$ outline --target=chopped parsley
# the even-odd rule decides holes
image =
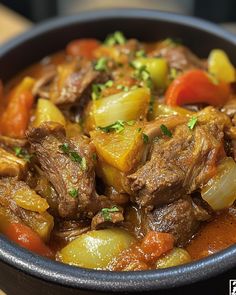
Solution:
[[[59,148],[64,152],[62,153],[67,153],[65,154],[69,153],[69,147],[68,143],[65,143],[59,146]]]
[[[138,51],[136,51],[135,56],[138,57],[145,57],[146,55],[145,51],[142,49]]]
[[[92,100],[96,100],[99,99],[100,95],[102,90],[100,84],[93,84],[92,87]]]
[[[169,137],[172,137],[172,133],[167,127],[167,125],[166,127],[163,123],[160,127],[161,130],[163,134]]]
[[[144,133],[142,133],[143,142],[146,144],[149,142],[149,138],[148,135],[147,135]]]
[[[13,147],[13,151],[14,151],[16,156],[23,159],[27,162],[30,162],[31,158],[32,160],[33,155],[28,153],[29,152],[25,149],[21,147],[15,146],[17,147]]]
[[[82,170],[85,171],[87,167],[86,160],[85,158],[80,156],[76,151],[70,149],[69,145],[67,144],[69,143],[65,143],[59,146],[59,147],[61,151],[65,154],[67,154],[72,161],[75,162],[79,163]]]
[[[108,35],[104,42],[105,45],[112,46],[118,44],[118,45],[122,45],[126,43],[126,39],[122,32],[118,31],[117,31],[112,34]]]
[[[111,217],[110,213],[119,212],[119,209],[115,206],[111,207],[113,208],[103,208],[101,211],[101,213],[105,221],[110,221],[112,220]]]
[[[95,63],[94,68],[96,71],[107,71],[107,58],[103,57],[99,58]]]
[[[147,69],[146,65],[140,65],[139,62],[135,61],[132,61],[130,65],[135,69],[134,76],[137,79],[143,81],[146,86],[151,89],[153,88],[153,85],[151,77],[149,71]]]
[[[187,125],[190,130],[193,130],[196,124],[198,119],[196,118],[198,117],[191,117],[189,120]]]
[[[104,85],[106,89],[107,88],[112,87],[114,83],[112,80],[108,80]]]
[[[139,127],[137,130],[139,132],[141,132],[142,128]]]
[[[108,133],[112,131],[116,131],[114,132],[119,133],[124,130],[125,126],[125,122],[121,120],[119,120],[115,122],[114,123],[104,127],[98,127],[98,129],[104,131],[102,132]]]
[[[77,198],[78,196],[78,189],[74,188],[73,188],[68,191],[69,195],[73,198]]]
[[[17,147],[17,146],[13,148],[14,151],[16,156],[19,157],[20,156],[22,152],[22,148],[21,147]]]
[[[114,83],[112,80],[108,80],[106,83],[102,84],[93,84],[92,87],[92,99],[95,100],[99,99],[101,95],[101,93],[104,89],[112,87]]]
[[[118,84],[116,88],[119,90],[122,90],[126,92],[130,91],[129,90],[129,88],[130,87],[126,86],[119,84],[119,86]]]
[[[149,105],[149,110],[148,108],[149,113],[151,113],[152,114],[154,110],[155,97],[152,95],[151,94]]]
[[[123,92],[128,92],[128,91],[137,89],[138,87],[138,85],[134,85],[130,87],[122,85],[123,84],[120,84],[116,86],[116,89],[121,90],[125,91]]]

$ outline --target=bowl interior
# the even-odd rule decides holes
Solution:
[[[188,17],[166,13],[162,13],[154,11],[121,9],[88,13],[82,15],[69,17],[51,21],[37,27],[0,48],[0,76],[3,81],[7,81],[21,70],[49,54],[64,48],[70,40],[83,37],[94,37],[102,40],[110,33],[116,30],[121,30],[129,38],[135,38],[145,41],[153,41],[169,37],[181,39],[184,44],[189,47],[200,57],[206,57],[212,48],[222,48],[228,53],[233,63],[236,64],[236,37],[207,22]],[[65,285],[90,289],[127,291],[128,290],[147,290],[161,288],[167,288],[197,281],[219,273],[236,265],[236,259],[232,259],[236,254],[236,246],[221,253],[208,258],[188,265],[161,271],[154,271],[139,273],[109,273],[102,271],[85,270],[60,264],[43,259],[16,246],[0,237],[0,260],[23,270],[33,276]]]

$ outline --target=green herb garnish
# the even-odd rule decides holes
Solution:
[[[167,127],[167,125],[166,127],[163,123],[160,127],[161,130],[163,134],[169,137],[172,137],[172,133]]]
[[[73,198],[77,198],[78,196],[78,189],[73,188],[68,191],[69,195]]]
[[[146,144],[149,142],[149,138],[148,135],[147,135],[144,133],[142,133],[143,142]]]
[[[92,87],[92,95],[91,93],[92,97],[92,100],[96,100],[99,99],[101,92],[100,84],[93,84]]]
[[[191,117],[189,120],[187,125],[190,130],[193,130],[196,124],[198,119],[195,117]]]
[[[120,84],[115,87],[119,90],[122,90],[126,92],[130,91],[129,90],[129,88],[130,87],[126,86]]]
[[[13,147],[13,151],[14,151],[16,156],[23,159],[27,162],[30,162],[31,158],[32,160],[33,155],[28,153],[29,152],[25,149],[20,147],[15,146],[17,147]]]
[[[102,57],[101,58],[97,60],[94,66],[94,69],[98,71],[107,71],[107,59],[108,58]]]
[[[71,149],[70,148],[68,144],[69,143],[65,143],[61,145],[59,145],[60,150],[64,153],[67,154],[72,161],[75,162],[79,163],[82,170],[86,170],[87,167],[86,160],[85,158],[80,156],[77,152]]]
[[[115,206],[111,207],[113,208],[103,208],[101,211],[103,217],[105,221],[110,221],[112,220],[111,217],[110,213],[119,212],[119,209]]]
[[[130,87],[119,84],[119,85],[116,86],[116,89],[120,90],[124,90],[122,91],[126,92],[137,89],[138,87],[138,85],[134,85]]]
[[[108,80],[104,85],[106,89],[107,88],[112,87],[114,83],[112,80]]]
[[[15,154],[18,158],[20,156],[22,152],[22,148],[20,147],[14,147],[13,149],[15,153]]]
[[[112,80],[108,80],[106,83],[102,84],[93,84],[92,87],[92,99],[95,100],[99,99],[101,95],[101,93],[104,89],[112,87],[114,83]]]
[[[111,46],[116,45],[116,44],[121,45],[126,43],[126,39],[122,32],[118,31],[117,31],[112,34],[108,35],[104,42],[105,45]]]
[[[147,69],[146,65],[140,65],[139,62],[135,61],[132,61],[130,65],[135,69],[134,76],[137,79],[143,81],[146,86],[151,89],[153,88],[153,84],[149,71]]]
[[[138,57],[145,57],[146,55],[145,51],[142,49],[138,51],[136,51],[135,56]]]
[[[108,133],[112,131],[116,131],[114,132],[119,133],[124,130],[125,126],[124,123],[125,125],[125,121],[119,120],[110,125],[103,127],[96,127],[106,133]]]
[[[64,152],[62,153],[67,153],[65,154],[69,153],[69,147],[68,143],[65,143],[59,146],[59,148]]]
[[[148,108],[149,113],[151,113],[152,114],[154,110],[155,97],[152,95],[151,94],[149,105],[149,110]]]

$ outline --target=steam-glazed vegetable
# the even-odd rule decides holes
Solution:
[[[82,235],[70,243],[64,248],[60,251],[59,258],[62,262],[82,267],[100,269],[106,269],[110,261],[121,253],[121,251],[129,247],[135,240],[130,234],[123,230],[119,229],[107,229],[103,230],[97,231],[92,231]]]
[[[88,268],[115,271],[130,271],[155,270],[180,265],[224,249],[236,242],[236,103],[235,68],[226,52],[219,49],[212,49],[207,60],[197,56],[188,48],[169,38],[148,43],[135,39],[129,39],[120,31],[116,31],[103,40],[88,38],[72,40],[63,51],[48,57],[23,72],[5,85],[0,81],[0,233],[29,250],[64,263]]]
[[[33,99],[32,89],[35,83],[34,79],[30,77],[25,77],[9,94],[7,98],[8,102],[7,106],[1,117],[1,124],[0,129],[2,134],[8,136],[15,138],[23,138],[29,122],[30,116],[30,112],[33,104],[34,98]]]
[[[141,157],[142,149],[144,143],[144,139],[142,129],[139,125],[134,124],[134,122],[130,121],[126,122],[118,121],[108,126],[102,127],[98,130],[92,131],[90,134],[96,149],[98,155],[103,161],[112,166],[123,172],[127,172],[139,161]]]
[[[52,122],[56,122],[62,124],[64,127],[66,123],[63,115],[59,109],[50,101],[45,99],[39,98],[41,99],[38,99],[35,116],[34,125],[36,127],[45,122],[51,121]]]
[[[168,64],[166,59],[162,58],[153,58],[141,57],[135,60],[134,60],[133,64],[137,69],[141,70],[145,70],[146,69],[149,74],[151,79],[153,83],[156,88],[163,89],[167,86],[168,70]]]
[[[144,88],[139,88],[126,92],[121,92],[117,94],[94,101],[91,108],[92,115],[94,119],[95,126],[104,127],[108,125],[112,124],[118,120],[127,121],[145,119],[148,109],[150,98],[150,93],[148,89]]]
[[[46,211],[49,207],[48,203],[47,202],[44,198],[42,198],[32,190],[31,190],[27,188],[22,188],[18,190],[17,190],[13,197],[17,205],[22,208],[32,211],[41,213]]]
[[[191,258],[188,252],[185,250],[181,248],[175,248],[169,252],[162,257],[158,259],[156,263],[156,267],[157,269],[162,268],[166,268],[181,265],[186,263],[191,262]]]
[[[201,70],[194,70],[187,72],[175,79],[170,85],[165,96],[167,105],[174,106],[195,103],[205,103],[210,104],[216,106],[221,106],[226,102],[229,97],[230,92],[229,85],[224,82],[216,82],[205,72]]]
[[[224,209],[229,207],[233,204],[236,199],[236,163],[232,158],[228,157],[223,160],[218,167],[216,175],[211,179],[209,181],[203,188],[201,193],[204,200],[215,210],[219,210]]]
[[[187,116],[189,117],[194,116],[195,112],[193,112],[184,108],[177,106],[171,106],[173,107],[163,104],[158,104],[158,103],[154,106],[153,110],[153,114],[152,114],[154,118],[158,117],[159,116],[165,116],[178,115]]]
[[[215,49],[210,52],[210,54],[208,58],[208,65],[209,63],[208,69],[211,74],[217,79],[220,81],[224,81],[228,83],[235,82],[236,76],[235,68],[234,67],[231,63],[226,53],[222,50],[218,49]]]
[[[19,223],[9,223],[9,225],[3,232],[9,239],[17,243],[21,246],[40,255],[45,256],[51,258],[53,257],[53,252],[49,249],[35,232],[29,227],[23,224]]]

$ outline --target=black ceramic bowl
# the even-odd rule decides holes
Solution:
[[[208,22],[190,17],[148,10],[118,9],[86,13],[80,15],[52,20],[36,27],[32,30],[8,43],[0,48],[0,78],[6,81],[25,67],[45,56],[63,48],[72,39],[83,37],[92,37],[103,39],[107,34],[116,30],[122,30],[127,37],[134,37],[144,41],[152,41],[168,37],[179,38],[197,54],[202,57],[206,57],[212,48],[222,48],[227,52],[234,64],[236,64],[236,36],[230,34],[219,27]],[[10,295],[31,294],[37,295],[42,294],[91,294],[103,292],[129,292],[152,291],[164,289],[170,290],[175,287],[191,284],[193,295],[199,286],[205,286],[204,283],[196,285],[196,283],[218,275],[232,269],[236,264],[236,246],[231,247],[224,251],[202,260],[182,266],[156,271],[130,272],[123,273],[89,270],[65,265],[42,258],[19,247],[0,236],[0,287]],[[212,283],[217,284],[216,280],[210,280],[208,284]]]

